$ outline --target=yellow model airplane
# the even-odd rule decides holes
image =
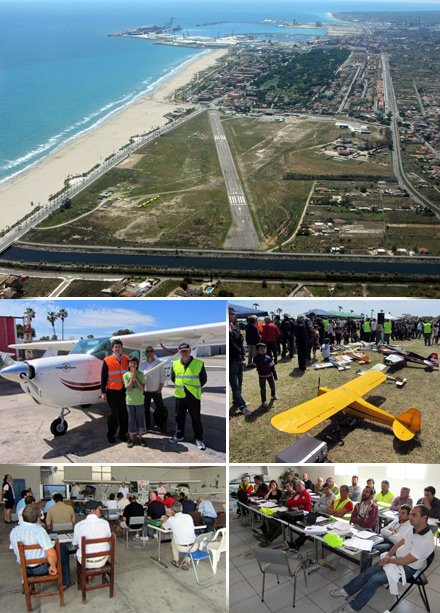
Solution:
[[[362,397],[386,379],[385,373],[377,371],[369,371],[360,377],[333,390],[323,387],[319,387],[319,396],[273,417],[271,422],[274,427],[284,432],[291,433],[304,433],[338,412],[343,410],[357,417],[366,418],[384,425],[392,426],[395,436],[402,441],[410,441],[420,429],[421,419],[420,411],[415,408],[411,408],[396,417],[384,411],[365,401]]]

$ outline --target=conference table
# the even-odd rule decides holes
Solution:
[[[309,533],[307,529],[306,518],[306,513],[303,513],[303,518],[297,516],[297,523],[291,523],[281,518],[264,513],[259,506],[258,502],[249,501],[248,504],[242,502],[238,502],[242,515],[244,509],[248,511],[250,520],[245,526],[254,526],[258,520],[263,520],[268,531],[270,519],[280,524],[282,530],[283,542],[287,544],[289,531],[298,535],[305,534],[311,539],[314,545],[314,557],[315,561],[322,558],[322,550],[325,549],[332,551],[342,557],[354,562],[359,565],[359,572],[364,571],[365,560],[365,556],[368,552],[367,549],[362,549],[362,541],[355,541],[359,543],[360,547],[350,546],[349,539],[361,535],[363,540],[367,541],[372,541],[374,545],[383,542],[383,537],[370,530],[367,531],[356,525],[352,525],[346,520],[340,520],[334,521],[323,515],[315,525],[326,529],[326,532],[331,532],[342,536],[344,540],[343,546],[332,547],[325,542],[324,535]],[[286,507],[273,506],[269,507],[277,511],[287,510]],[[345,534],[348,530],[350,534]]]

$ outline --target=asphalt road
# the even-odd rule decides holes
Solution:
[[[0,377],[0,418],[2,426],[0,433],[0,463],[80,462],[117,463],[137,462],[154,463],[215,463],[226,462],[226,371],[208,371],[208,381],[202,392],[202,421],[206,451],[199,451],[194,442],[191,420],[187,415],[185,441],[172,445],[168,442],[169,436],[149,432],[144,438],[148,447],[142,448],[137,445],[131,449],[118,440],[113,446],[107,442],[107,417],[109,409],[106,403],[100,402],[87,408],[73,408],[67,418],[69,426],[67,433],[60,437],[53,437],[50,431],[50,423],[58,417],[59,411],[44,404],[37,405],[29,396],[23,393],[19,385]],[[169,411],[168,428],[171,435],[175,430],[173,386],[170,382],[164,389],[163,395],[165,404]],[[209,359],[209,364],[225,365],[225,359]]]
[[[261,245],[255,230],[249,209],[226,137],[222,124],[220,120],[220,115],[218,111],[210,110],[209,115],[212,131],[215,141],[217,151],[225,182],[227,192],[232,214],[233,222],[223,247],[229,249],[261,249]]]

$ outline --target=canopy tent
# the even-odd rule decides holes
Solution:
[[[325,318],[329,317],[333,317],[334,315],[332,312],[323,310],[321,309],[310,309],[310,310],[304,313],[307,317],[308,316],[313,312],[318,317],[325,317]]]
[[[346,319],[349,317],[353,319],[363,319],[367,316],[355,313],[340,311],[330,311],[330,316],[333,317],[337,317],[342,319]]]
[[[229,302],[229,307],[232,307],[237,318],[246,318],[250,315],[254,315],[258,317],[263,317],[268,315],[268,312],[250,307],[247,307]]]

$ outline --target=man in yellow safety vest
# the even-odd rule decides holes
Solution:
[[[424,340],[424,344],[430,346],[431,344],[431,337],[432,327],[431,322],[427,322],[423,324]]]
[[[391,338],[392,330],[392,326],[391,321],[387,319],[384,323],[384,340],[385,344],[389,344]]]
[[[176,415],[176,431],[172,439],[168,439],[171,444],[175,444],[184,440],[185,422],[186,414],[187,410],[191,417],[195,440],[197,446],[201,451],[206,449],[203,439],[203,432],[200,415],[201,411],[201,393],[202,387],[207,383],[207,375],[203,361],[191,356],[191,349],[189,343],[181,343],[178,348],[181,358],[173,362],[173,366],[171,374],[171,380],[175,383]]]

